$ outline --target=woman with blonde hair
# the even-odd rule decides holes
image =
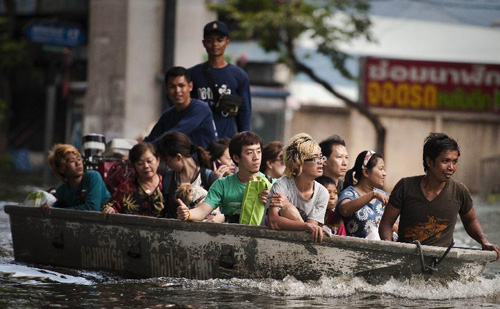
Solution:
[[[285,167],[284,176],[277,180],[272,187],[269,196],[266,206],[267,212],[262,224],[274,229],[289,230],[305,230],[313,233],[313,242],[321,242],[323,238],[323,228],[319,225],[324,223],[324,218],[329,198],[328,191],[321,185],[314,180],[323,174],[323,164],[326,159],[322,154],[318,143],[311,138],[308,134],[300,133],[291,138],[285,146],[284,151],[284,157]]]
[[[68,144],[56,144],[49,153],[48,158],[49,163],[56,176],[64,182],[56,190],[55,196],[57,200],[52,207],[60,208],[84,210],[100,211],[101,205],[107,202],[110,197],[110,194],[100,174],[96,171],[91,170],[85,171],[82,157],[78,150],[72,145]],[[50,208],[50,205],[44,204],[41,208]]]

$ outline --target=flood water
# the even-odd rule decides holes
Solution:
[[[472,282],[453,281],[446,283],[421,280],[417,277],[400,280],[390,280],[381,284],[368,283],[361,278],[345,277],[323,278],[319,281],[301,282],[289,277],[282,280],[263,279],[259,280],[234,279],[228,280],[193,280],[174,278],[158,278],[143,280],[128,280],[100,273],[59,268],[43,267],[16,263],[13,258],[12,247],[12,240],[8,218],[4,211],[4,205],[21,202],[27,193],[37,188],[44,188],[41,184],[41,176],[36,174],[15,175],[3,172],[0,176],[0,308],[17,308],[50,307],[64,308],[87,307],[126,308],[288,308],[301,307],[328,308],[379,308],[422,307],[429,308],[500,307],[500,262],[492,263],[488,265],[482,277]],[[483,204],[476,201],[476,212],[490,241],[500,245],[500,230],[497,225],[500,220],[500,204]],[[476,243],[467,236],[462,226],[458,224],[455,233],[456,246],[479,247]]]

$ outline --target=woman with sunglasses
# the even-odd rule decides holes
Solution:
[[[380,239],[378,232],[379,224],[383,214],[384,208],[388,201],[388,194],[384,191],[380,189],[384,185],[386,173],[383,156],[373,151],[363,151],[357,156],[354,167],[346,173],[344,188],[337,203],[336,209],[343,218],[347,236],[352,236],[371,239]]]
[[[271,178],[279,179],[283,175],[285,168],[283,152],[283,144],[279,141],[272,141],[263,148],[262,155],[262,159],[260,168],[260,172]]]
[[[314,242],[321,242],[323,238],[323,230],[321,226],[324,222],[324,218],[329,198],[328,190],[314,180],[323,174],[323,164],[327,158],[322,155],[320,146],[308,135],[304,133],[300,133],[291,138],[284,149],[284,155],[285,169],[284,176],[277,180],[272,187],[266,205],[267,211],[261,225],[267,226],[272,229],[283,230],[304,230],[312,233]]]

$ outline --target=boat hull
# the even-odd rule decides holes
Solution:
[[[337,236],[326,238],[322,244],[313,244],[309,233],[294,231],[276,231],[261,227],[232,224],[223,224],[192,222],[125,215],[104,215],[96,212],[54,209],[43,211],[38,208],[19,206],[5,206],[5,211],[9,214],[12,234],[15,260],[21,262],[109,272],[127,278],[168,277],[180,277],[198,279],[225,278],[268,278],[281,279],[289,275],[301,280],[316,280],[323,276],[355,275],[376,278],[405,277],[422,272],[421,258],[415,245]],[[487,262],[495,259],[495,252],[464,249],[452,249],[436,270],[426,275],[441,278],[466,279],[474,278],[481,274]],[[421,246],[426,264],[442,256],[446,248],[427,246]]]

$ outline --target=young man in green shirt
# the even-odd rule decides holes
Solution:
[[[247,183],[259,176],[264,177],[266,176],[259,172],[262,154],[262,142],[259,136],[252,132],[246,131],[235,134],[229,145],[229,151],[232,159],[238,167],[238,172],[220,179],[213,183],[204,202],[195,208],[190,210],[182,201],[177,200],[178,204],[177,213],[179,219],[186,220],[201,221],[211,212],[218,207],[225,216],[227,222],[234,223],[238,223],[241,210],[241,206],[244,193]],[[266,190],[259,195],[264,204],[267,198],[268,191]]]

